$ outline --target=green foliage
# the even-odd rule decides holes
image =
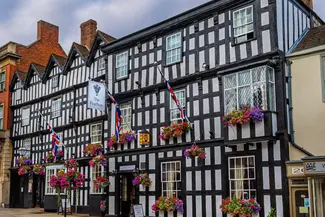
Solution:
[[[271,208],[267,216],[268,217],[276,217],[276,210],[273,208]]]

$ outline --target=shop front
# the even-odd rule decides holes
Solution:
[[[323,157],[305,157],[298,161],[293,161],[287,162],[287,175],[289,183],[290,193],[290,209],[291,217],[325,217],[325,156]]]

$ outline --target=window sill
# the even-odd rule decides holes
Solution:
[[[245,41],[237,43],[235,43],[235,39],[233,36],[232,39],[231,46],[234,47],[234,46],[238,46],[242,44],[248,43],[252,41],[257,40],[257,37],[255,36],[251,39],[249,39]]]
[[[117,77],[115,81],[117,82],[128,79],[129,77],[129,75],[126,76],[118,78]]]
[[[183,62],[182,58],[184,57],[182,55],[181,60],[180,60],[176,62],[170,63],[166,64],[168,63],[163,64],[164,67],[172,66],[173,65],[178,64]]]

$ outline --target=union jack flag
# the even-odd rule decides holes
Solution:
[[[113,97],[113,96],[110,95],[111,103],[113,103],[115,106],[115,128],[116,142],[120,142],[119,141],[120,132],[122,131],[122,125],[121,127],[122,119],[122,114],[120,109],[119,106],[116,101]]]
[[[164,79],[166,80],[166,84],[167,88],[169,91],[177,107],[180,112],[180,116],[182,120],[187,122],[188,120],[185,109],[182,107],[174,92],[169,83],[168,80]]]
[[[48,124],[49,131],[50,129],[50,134],[52,137],[52,153],[55,157],[57,151],[59,148],[60,138],[56,133],[50,124],[46,123]]]

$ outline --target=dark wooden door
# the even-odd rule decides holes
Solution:
[[[132,184],[132,180],[133,176],[131,175],[122,175],[121,178],[121,192],[120,190],[121,196],[121,212],[120,212],[122,217],[127,217],[129,216],[131,204],[133,203],[134,199],[134,188]]]
[[[294,192],[295,210],[295,217],[309,217],[309,207],[305,207],[305,200],[308,200],[308,189],[299,189]]]

